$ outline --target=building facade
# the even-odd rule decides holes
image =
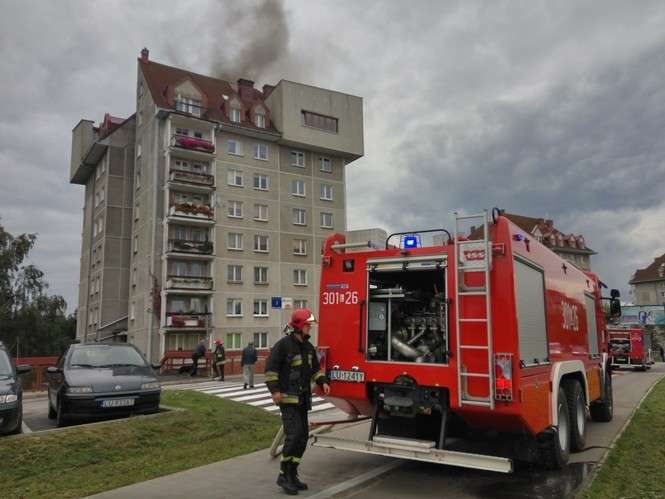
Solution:
[[[362,98],[284,80],[257,90],[252,81],[241,79],[235,84],[152,62],[144,48],[138,63],[135,116],[117,130],[127,127],[133,147],[129,200],[124,197],[126,236],[118,258],[125,264],[123,277],[114,282],[124,291],[125,307],[107,313],[103,302],[98,308],[116,334],[123,334],[154,360],[169,350],[190,350],[200,339],[223,338],[228,349],[239,349],[251,341],[263,349],[278,339],[291,307],[307,306],[316,310],[318,303],[320,249],[326,236],[346,230],[345,166],[363,155]],[[86,123],[93,133],[74,128],[71,182],[86,183],[85,214],[90,209],[89,184],[99,167],[83,159],[99,140],[90,121]],[[94,230],[84,215],[79,310],[79,320],[94,304],[87,299],[90,260],[83,257],[91,245],[90,235]],[[103,337],[102,319],[77,334]],[[107,279],[110,283],[117,275],[109,273]]]
[[[665,304],[665,254],[655,258],[650,265],[642,269],[637,269],[629,282],[633,297],[633,301],[635,305],[658,305]]]

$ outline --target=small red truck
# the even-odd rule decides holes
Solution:
[[[628,367],[632,367],[638,370],[645,371],[651,367],[652,363],[651,337],[648,331],[639,325],[608,325],[607,329],[609,345],[609,353],[612,368]]]
[[[317,435],[313,445],[500,472],[512,472],[512,458],[455,450],[458,439],[487,430],[508,435],[527,456],[518,457],[558,469],[568,461],[569,453],[584,450],[588,414],[595,421],[610,421],[613,415],[612,380],[605,336],[605,324],[598,277],[563,260],[496,210],[476,215],[456,216],[454,237],[448,233],[442,244],[422,247],[416,234],[392,234],[382,249],[371,249],[369,244],[347,243],[343,234],[334,234],[325,241],[322,259],[318,335],[319,353],[331,382],[330,402],[350,415],[372,418],[367,440],[344,439],[328,435]],[[391,245],[399,235],[400,244]]]

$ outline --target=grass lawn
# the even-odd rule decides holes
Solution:
[[[280,423],[279,418],[255,407],[191,391],[164,391],[162,395],[162,404],[187,409],[151,418],[135,418],[86,427],[74,427],[60,431],[14,439],[0,439],[0,497],[53,498],[80,497],[225,459],[268,447]]]
[[[579,498],[588,499],[635,498],[665,498],[665,379],[659,382],[643,403],[609,455],[590,487],[581,494]]]

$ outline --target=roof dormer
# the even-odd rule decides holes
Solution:
[[[185,79],[169,89],[168,94],[173,103],[176,110],[199,117],[203,115],[207,102],[204,93],[189,79]]]

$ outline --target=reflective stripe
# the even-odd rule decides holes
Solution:
[[[297,396],[283,396],[280,403],[287,404],[298,404],[299,402],[299,397]]]
[[[292,462],[292,460],[295,459],[291,456],[286,456],[282,455],[281,461],[284,462]]]
[[[265,381],[267,382],[278,381],[278,373],[277,373],[273,371],[266,371],[265,374]]]
[[[296,367],[302,365],[302,359],[294,359],[291,363],[290,365],[293,367]]]
[[[312,376],[312,380],[315,382],[319,380],[321,378],[325,377],[325,376],[322,371],[319,371]]]
[[[291,461],[295,463],[300,463],[301,459],[302,458],[297,457],[293,457],[292,456]]]

